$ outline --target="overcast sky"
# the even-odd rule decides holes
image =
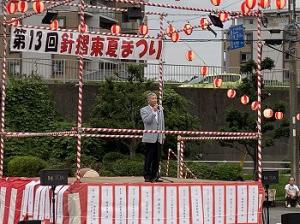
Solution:
[[[185,38],[192,39],[208,39],[211,41],[192,43],[193,42],[166,43],[164,47],[164,57],[166,63],[177,64],[182,64],[189,63],[187,64],[197,65],[205,63],[212,66],[221,66],[221,42],[217,40],[222,38],[220,28],[214,27],[218,34],[216,38],[214,36],[210,31],[205,31],[195,30],[192,35],[188,36],[181,32],[181,39]],[[175,10],[163,8],[151,7],[147,7],[145,11],[166,12],[170,15],[165,18],[164,27],[167,27],[167,21],[169,21],[174,25],[176,29],[182,29],[185,23],[188,21],[193,25],[198,25],[200,18],[207,16],[208,14],[191,11]],[[152,0],[149,2],[158,3],[171,4],[203,8],[212,8],[213,6],[209,0],[183,0],[179,1],[171,0]],[[240,10],[240,5],[245,0],[221,0],[220,9],[233,10]],[[148,19],[149,29],[152,29],[152,34],[157,34],[159,27],[159,16],[149,16]],[[192,49],[196,54],[195,61],[189,62],[185,59],[185,54],[188,49]],[[271,0],[271,7],[274,9],[275,0]],[[230,27],[231,22],[224,23],[225,27]],[[296,5],[300,6],[300,0],[296,0]]]

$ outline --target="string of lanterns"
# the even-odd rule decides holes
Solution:
[[[271,3],[270,0],[245,0],[241,5],[241,10],[243,13],[247,13],[249,12],[257,6],[258,6],[264,9],[269,8]],[[286,5],[286,0],[275,0],[275,5],[276,9],[283,9]],[[221,0],[210,0],[212,5],[217,6],[218,6],[221,4]]]
[[[282,120],[284,117],[284,113],[280,111],[275,112],[270,108],[266,108],[263,112],[264,117],[269,119],[270,118],[274,117],[276,120]],[[227,97],[230,99],[234,99],[236,96],[236,90],[232,89],[228,89],[227,92]],[[240,97],[240,100],[243,105],[247,105],[248,104],[250,100],[248,96],[246,95],[244,95]],[[251,109],[254,111],[258,110],[259,104],[259,102],[257,101],[253,101],[251,104]],[[296,117],[297,120],[300,120],[300,112]]]

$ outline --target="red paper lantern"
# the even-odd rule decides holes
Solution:
[[[35,3],[34,1],[32,6],[34,11],[38,13],[40,13],[44,11],[45,7],[43,2],[39,0],[36,0]]]
[[[13,24],[11,25],[15,27],[22,25],[21,24],[20,20],[19,20],[15,18],[11,18],[10,22],[11,21],[14,21],[9,24]]]
[[[299,122],[300,120],[300,114],[299,112],[296,116],[296,118]]]
[[[186,58],[188,61],[192,61],[194,58],[194,52],[192,50],[188,50],[190,51],[187,51],[186,56]]]
[[[214,87],[216,88],[220,88],[222,84],[222,79],[218,78],[215,78],[213,81]]]
[[[205,18],[201,18],[200,21],[200,26],[203,30],[206,29],[207,29],[208,25],[209,24],[207,19]]]
[[[191,35],[193,31],[193,28],[191,24],[188,23],[184,25],[183,31],[184,31],[186,35]]]
[[[173,25],[169,24],[167,28],[166,29],[167,36],[171,37],[172,33],[175,32],[175,27],[174,29]]]
[[[139,28],[139,34],[144,35],[148,34],[148,26],[144,24],[142,24]]]
[[[224,12],[220,12],[219,15],[220,20],[223,22],[227,20],[229,16],[228,13]]]
[[[219,6],[221,2],[221,0],[211,0],[211,3],[215,6]]]
[[[253,9],[256,5],[256,0],[246,0],[245,3],[246,1],[246,5],[249,9]]]
[[[177,42],[180,38],[180,36],[178,32],[174,31],[171,35],[171,38],[172,42]]]
[[[264,117],[267,118],[271,118],[273,115],[273,110],[269,108],[268,108],[264,110],[263,113]]]
[[[119,25],[115,24],[111,26],[111,33],[115,34],[119,34],[121,31],[121,27]]]
[[[18,2],[18,11],[22,13],[25,13],[28,9],[28,4],[26,0],[22,0]]]
[[[57,19],[53,20],[54,21],[50,24],[50,28],[55,30],[59,28],[59,23]]]
[[[241,96],[241,100],[240,98],[242,104],[246,105],[247,104],[249,103],[249,97],[246,95]]]
[[[228,89],[227,92],[227,97],[231,99],[235,98],[236,94],[236,91],[233,89]]]
[[[12,14],[16,12],[17,10],[17,3],[16,2],[12,0],[13,1],[9,1],[6,5],[6,11],[10,14]]]
[[[284,116],[283,112],[275,112],[275,119],[278,120],[282,120]]]
[[[253,101],[251,104],[251,109],[255,111],[256,110],[258,110],[259,104],[259,102],[257,101]]]
[[[259,1],[259,5],[261,8],[265,8],[264,9],[269,7],[270,5],[270,0],[261,0]]]
[[[83,33],[88,31],[88,27],[87,24],[84,24],[83,27],[82,33],[83,31]],[[81,26],[79,23],[78,30],[80,33],[81,31]]]
[[[277,9],[281,9],[285,7],[286,5],[286,0],[276,0],[276,7]]]
[[[248,13],[252,10],[248,8],[246,4],[246,2],[243,2],[241,5],[241,12],[244,13]]]
[[[200,69],[200,73],[204,78],[205,74],[206,76],[208,72],[208,67],[204,65],[205,66],[201,66]]]

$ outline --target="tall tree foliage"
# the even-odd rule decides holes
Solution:
[[[257,113],[253,111],[252,112],[249,106],[248,110],[243,111],[236,109],[231,109],[227,110],[226,115],[226,119],[227,125],[224,129],[228,131],[236,131],[257,132]],[[289,137],[289,124],[287,120],[277,121],[274,117],[270,119],[263,118],[262,126],[263,138],[263,147],[274,145],[274,139],[277,139],[281,137]],[[245,95],[249,96],[251,102],[257,100],[257,77],[255,71],[257,65],[252,59],[245,64],[241,66],[241,72],[248,74],[248,77],[243,79],[242,82],[237,91],[238,91],[239,95]],[[230,147],[239,150],[243,154],[249,155],[252,159],[254,163],[254,176],[256,172],[257,162],[257,142],[252,140],[240,140],[238,141],[231,141],[221,142],[221,145]],[[270,95],[264,91],[264,86],[262,86],[262,111],[267,107],[272,108],[274,112],[279,111],[286,113],[284,102],[278,102],[275,104],[271,104],[267,105],[263,102]],[[271,70],[274,66],[274,61],[269,58],[265,58],[262,63],[262,70],[267,69]]]

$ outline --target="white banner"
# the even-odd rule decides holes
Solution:
[[[20,52],[28,52],[43,53],[80,56],[80,40],[82,40],[82,53],[83,57],[117,59],[149,60],[159,60],[162,54],[163,45],[161,40],[157,39],[108,36],[93,34],[81,34],[77,32],[57,31],[18,27],[11,27],[11,33],[10,50]]]

